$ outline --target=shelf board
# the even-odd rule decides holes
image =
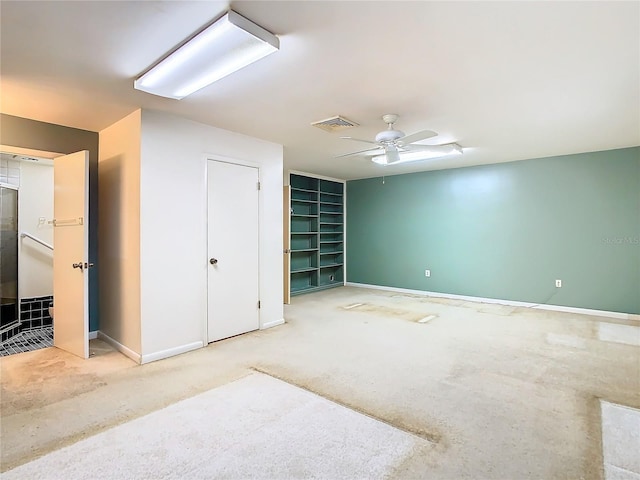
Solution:
[[[313,286],[293,288],[291,290],[291,295],[301,294],[302,293],[315,291],[322,290],[335,287],[342,286],[344,285],[344,282],[335,282],[318,286]]]
[[[316,235],[319,233],[317,232],[291,232],[291,235]]]
[[[335,223],[337,222],[320,222],[320,225],[343,225],[343,223],[341,222]]]
[[[336,205],[340,206],[344,205],[342,203],[328,202],[323,201],[319,203],[322,203],[320,204],[332,205]]]
[[[292,274],[299,273],[303,273],[313,271],[315,271],[319,268],[317,267],[308,267],[300,269],[292,270],[291,271]]]
[[[336,264],[332,264],[322,265],[319,267],[320,269],[332,267],[339,267],[343,266],[343,263],[334,263]]]
[[[306,286],[302,287],[292,287],[289,292],[293,295],[297,293],[302,293],[307,291],[314,290],[318,288],[317,286]]]
[[[292,217],[296,217],[313,218],[317,218],[318,216],[319,215],[315,215],[299,214],[291,214]]]
[[[319,252],[320,255],[330,255],[343,254],[343,251],[335,251],[331,252]]]
[[[291,190],[294,191],[304,192],[311,193],[318,193],[318,190],[306,189],[295,187],[291,186]]]
[[[323,244],[323,243],[326,244],[339,243],[343,243],[343,240],[337,240],[327,241],[329,240],[322,241],[321,239],[320,243]]]
[[[336,193],[320,190],[319,189],[319,193],[328,195],[337,196],[343,196],[343,193]]]
[[[337,212],[323,211],[318,212],[321,214],[334,215],[343,215],[343,213],[341,212]]]
[[[294,202],[307,203],[311,203],[315,204],[319,202],[317,200],[313,200],[301,199],[291,198],[291,201]]]
[[[291,248],[290,253],[296,253],[305,252],[316,251],[319,249],[317,248],[310,248],[308,249],[292,249]]]

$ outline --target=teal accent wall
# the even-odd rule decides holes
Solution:
[[[68,154],[83,150],[88,150],[90,167],[89,178],[89,262],[94,263],[95,268],[89,269],[89,315],[90,331],[96,331],[99,327],[98,264],[97,260],[98,206],[98,155],[99,137],[98,133],[4,114],[0,114],[0,144],[17,147]]]
[[[347,281],[352,282],[444,293],[640,314],[640,147],[629,148],[472,167],[392,176],[347,182]],[[555,279],[562,279],[563,288],[555,288]],[[431,269],[431,278],[425,278],[424,269]]]

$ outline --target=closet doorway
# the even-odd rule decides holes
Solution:
[[[0,353],[5,355],[29,351],[53,345],[84,358],[88,358],[88,327],[87,268],[91,268],[88,262],[88,151],[67,155],[18,149],[8,152],[3,145],[1,183],[4,191],[12,188],[17,199],[17,207],[9,220],[3,222],[3,236],[2,263],[11,264],[8,253],[14,253],[17,260],[12,282],[15,307],[10,313],[8,307],[2,311],[2,339]],[[3,281],[3,298],[12,289]]]

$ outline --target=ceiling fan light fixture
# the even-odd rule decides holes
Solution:
[[[393,129],[389,129],[381,132],[376,135],[375,140],[377,143],[393,142],[405,136],[404,132],[397,130]]]
[[[392,165],[417,161],[461,155],[463,151],[462,147],[455,143],[437,146],[435,146],[431,149],[421,151],[399,152],[399,160],[389,163],[386,155],[380,155],[372,157],[372,162],[382,165]]]
[[[134,88],[155,95],[176,99],[181,99],[230,74],[278,50],[279,46],[279,39],[268,31],[233,11],[228,11],[225,15],[170,54],[134,81]]]

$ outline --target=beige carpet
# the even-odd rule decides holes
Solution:
[[[415,449],[429,442],[287,383],[257,372],[239,380],[177,403],[68,446],[4,473],[3,480],[43,479],[211,479],[280,478],[371,479],[387,477]]]
[[[601,400],[603,455],[605,480],[640,480],[640,410],[633,408],[608,402]]]
[[[111,350],[90,348],[97,354],[86,361],[52,348],[0,358],[0,385],[0,471],[6,471],[92,436],[260,371],[403,430],[433,441],[411,451],[398,466],[393,459],[385,463],[390,480],[476,480],[605,479],[604,463],[629,470],[626,460],[611,457],[601,419],[600,399],[640,409],[640,347],[619,342],[632,338],[611,325],[638,327],[638,322],[418,296],[347,287],[294,297],[292,305],[286,305],[286,325],[228,339],[186,354],[140,366]],[[253,473],[248,476],[267,477],[275,464],[281,479],[304,475],[295,469],[314,442],[304,448],[288,434],[253,444],[266,461],[264,475]],[[342,455],[352,455],[350,443],[321,453],[324,471],[307,475],[329,476],[331,464]],[[252,389],[250,397],[264,407],[274,392]],[[287,399],[273,402],[278,415],[287,416]],[[222,419],[251,414],[247,409],[233,417],[230,404]],[[65,480],[54,468],[43,473]],[[230,470],[210,478],[244,473]],[[91,472],[91,460],[78,466]],[[306,428],[306,419],[291,429]],[[418,320],[437,314],[425,324]],[[148,469],[152,462],[139,460]],[[621,442],[633,445],[625,436]],[[153,427],[156,436],[163,430]],[[204,453],[205,462],[213,455]]]

